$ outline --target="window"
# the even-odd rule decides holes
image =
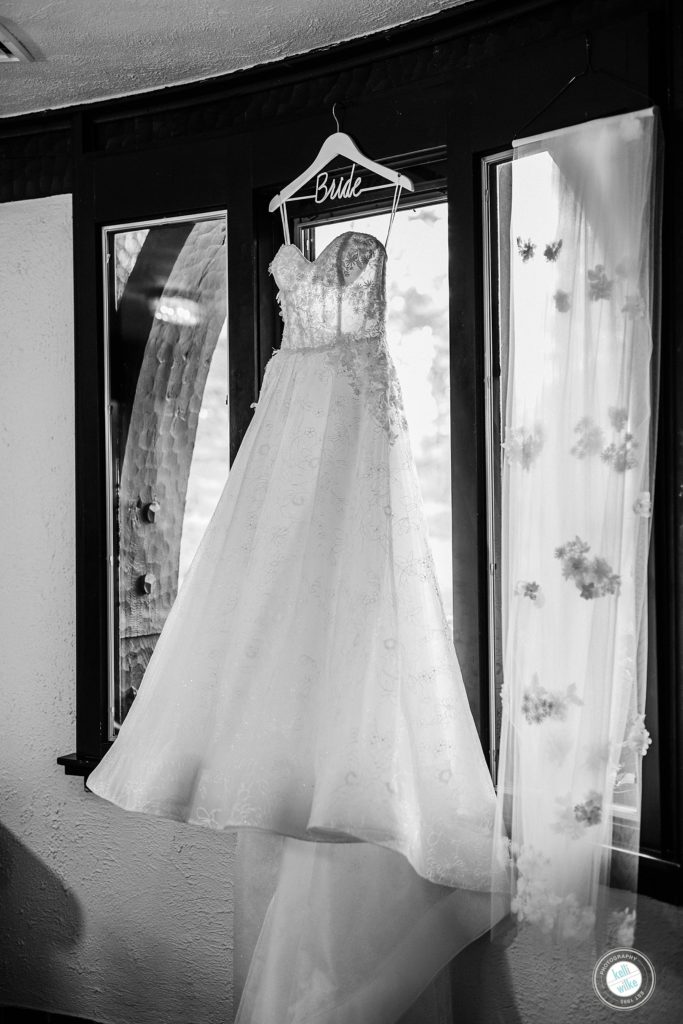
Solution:
[[[102,234],[106,296],[104,335],[105,350],[104,407],[108,410],[106,448],[107,459],[108,631],[108,695],[107,738],[113,740],[130,707],[178,589],[227,477],[229,451],[228,394],[226,216],[220,213],[185,219],[105,227]]]
[[[484,305],[486,459],[488,592],[488,625],[491,761],[495,773],[498,757],[502,712],[501,687],[503,680],[501,593],[501,458],[508,369],[508,354],[511,196],[512,192],[512,151],[503,151],[483,158],[481,162]],[[645,870],[645,886],[651,891],[648,869],[655,862],[666,863],[666,827],[662,797],[662,767],[666,762],[666,727],[661,719],[660,678],[658,667],[659,637],[656,611],[659,586],[655,576],[656,553],[662,542],[661,530],[653,530],[650,552],[648,591],[648,676],[645,719],[653,742],[647,756],[643,759],[641,845]],[[548,154],[541,154],[528,161],[529,188],[535,191],[536,204],[542,204],[548,171],[543,161],[549,162]],[[542,223],[544,216],[542,207],[539,212]]]

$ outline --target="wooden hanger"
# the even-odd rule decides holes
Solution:
[[[286,241],[289,242],[289,231],[284,206],[288,200],[296,201],[316,198],[316,195],[295,196],[295,193],[305,184],[324,169],[335,158],[344,157],[352,163],[351,182],[356,165],[362,166],[376,175],[385,179],[396,187],[396,193],[403,189],[414,191],[415,187],[413,181],[405,175],[368,158],[362,153],[349,135],[341,131],[334,103],[332,112],[338,130],[325,139],[318,154],[310,166],[277,194],[269,203],[269,212],[273,212],[280,207]],[[388,187],[385,185],[359,187],[357,183],[352,193],[354,197],[366,192]]]

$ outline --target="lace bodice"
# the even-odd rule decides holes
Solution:
[[[285,326],[281,349],[324,348],[371,338],[384,338],[385,312],[385,249],[373,235],[349,231],[334,238],[313,262],[308,261],[295,244],[283,245],[269,267],[279,287],[278,297]]]
[[[400,387],[394,365],[387,348],[385,329],[385,273],[386,249],[373,235],[349,231],[334,238],[313,262],[308,261],[295,245],[283,245],[269,267],[279,287],[278,297],[285,326],[280,353],[292,356],[320,353],[327,369],[343,375],[359,400],[367,406],[376,422],[385,430],[390,442],[394,442],[406,424]]]

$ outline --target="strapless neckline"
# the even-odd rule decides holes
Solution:
[[[321,251],[313,260],[309,260],[295,243],[283,243],[278,251],[279,252],[286,249],[294,249],[307,266],[315,266],[330,249],[343,238],[353,236],[357,236],[372,240],[383,254],[385,256],[387,255],[385,246],[377,237],[369,233],[349,230],[349,231],[343,232],[331,239]]]
[[[287,242],[280,247],[269,268],[278,286],[277,298],[285,326],[280,350],[326,350],[340,345],[351,347],[374,339],[375,345],[385,335],[385,249],[375,236],[357,231],[347,231],[336,235],[313,260],[308,260],[297,246]]]

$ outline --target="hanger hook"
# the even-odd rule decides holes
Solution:
[[[332,114],[335,121],[336,122],[337,132],[340,132],[341,128],[340,127],[340,122],[337,116],[336,111],[337,103],[336,100],[333,104]]]

